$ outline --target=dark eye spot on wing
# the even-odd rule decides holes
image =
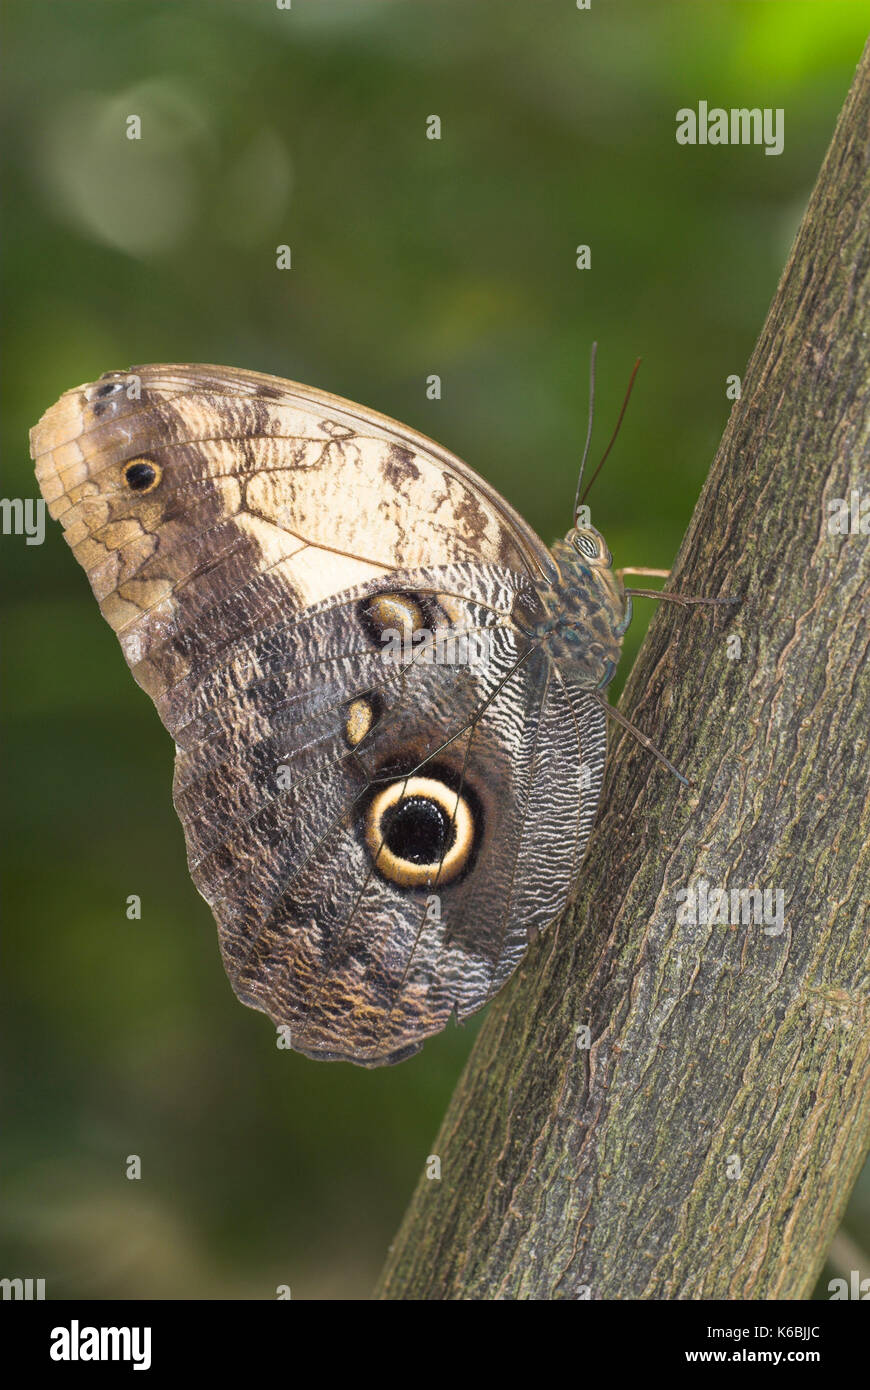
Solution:
[[[85,395],[85,402],[94,418],[99,419],[108,413],[115,413],[125,390],[125,384],[123,380],[114,379],[105,382],[95,388],[90,388]]]
[[[360,827],[364,844],[379,877],[402,889],[443,888],[465,876],[473,865],[484,833],[481,800],[463,778],[443,764],[432,764],[411,775],[384,781],[379,779],[362,811]]]
[[[434,633],[439,627],[445,628],[449,626],[449,621],[434,596],[404,591],[385,591],[362,599],[357,606],[357,616],[364,630],[375,645],[382,645],[386,634],[397,632],[410,639],[415,633],[428,630]]]
[[[159,464],[147,458],[141,457],[131,461],[125,465],[123,472],[124,480],[131,491],[140,494],[153,490],[159,483],[162,472]]]
[[[382,831],[386,847],[398,858],[416,864],[437,864],[442,854],[446,853],[455,841],[456,836],[446,808],[433,799],[418,795],[402,800],[384,819],[386,826]]]

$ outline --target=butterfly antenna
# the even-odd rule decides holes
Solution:
[[[585,466],[589,450],[593,425],[596,356],[597,352],[597,342],[593,342],[591,350],[590,361],[589,396],[588,421],[586,438],[578,478],[573,515],[576,523],[576,517],[581,502],[580,493]]]
[[[578,505],[584,501],[601,470],[616,440],[632,391],[635,379],[640,366],[642,359],[638,358],[634,365],[616,425],[613,434],[601,459],[587,485],[582,497],[575,506],[575,517]]]

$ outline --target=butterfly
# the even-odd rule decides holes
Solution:
[[[608,683],[616,668],[634,592],[690,602],[720,602],[625,588],[603,538],[578,508],[569,535],[549,549],[494,488],[444,448],[404,425],[328,393],[262,374],[223,367],[185,364],[140,366],[67,391],[30,433],[40,491],[87,577],[138,684],[147,692],[176,744],[173,799],[184,830],[192,881],[214,912],[225,969],[240,1001],[269,1015],[293,1048],[311,1057],[377,1066],[413,1055],[427,1037],[479,1010],[513,974],[533,938],[559,917],[575,885],[597,807],[605,762]]]

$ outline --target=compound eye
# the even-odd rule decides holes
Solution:
[[[572,538],[572,543],[576,551],[586,559],[595,560],[600,557],[600,548],[597,539],[587,532],[577,531]]]

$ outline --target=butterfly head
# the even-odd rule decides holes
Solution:
[[[571,547],[580,558],[581,562],[591,569],[608,569],[612,567],[612,556],[602,535],[592,525],[574,526],[565,539],[565,545]]]

